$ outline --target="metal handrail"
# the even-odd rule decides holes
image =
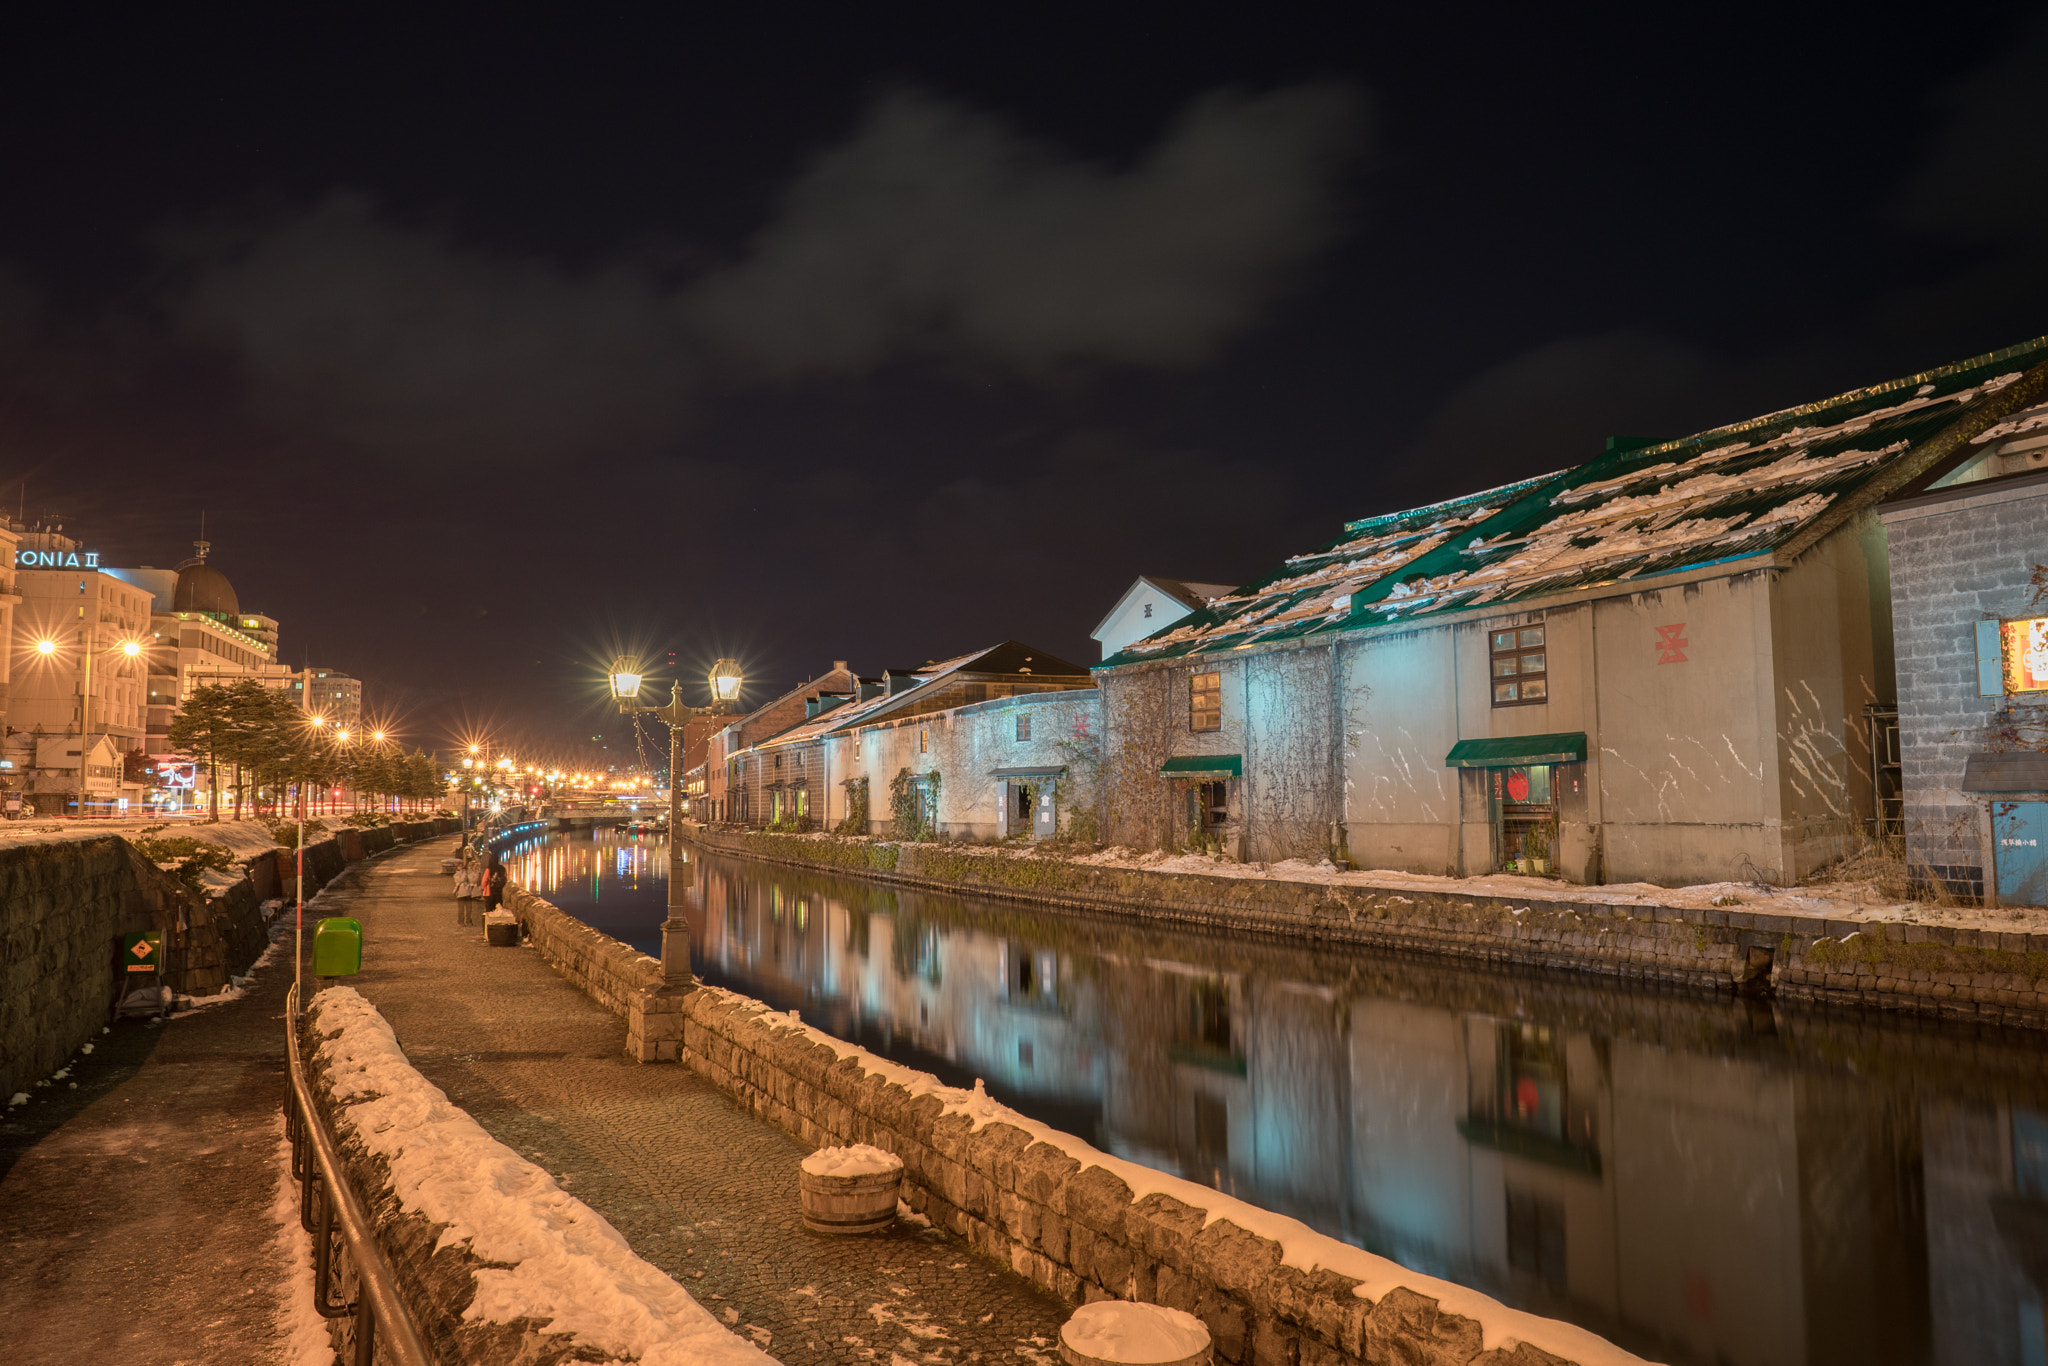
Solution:
[[[289,1093],[287,1120],[296,1120],[296,1131],[308,1140],[325,1190],[319,1247],[315,1248],[324,1264],[330,1217],[339,1214],[344,1240],[357,1270],[356,1355],[357,1366],[368,1366],[374,1357],[376,1333],[381,1329],[399,1366],[436,1366],[398,1290],[397,1278],[376,1239],[368,1214],[343,1170],[335,1144],[315,1106],[300,1055],[298,985],[289,990],[287,1012]],[[302,1219],[315,1171],[310,1165],[299,1175],[309,1188],[302,1194]],[[325,1300],[324,1278],[316,1277],[316,1300]]]

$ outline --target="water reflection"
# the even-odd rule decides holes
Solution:
[[[706,858],[687,897],[699,974],[957,1083],[980,1077],[1004,1100],[1112,1151],[1292,1214],[1327,1232],[1531,1309],[1577,1320],[1652,1358],[1700,1363],[2042,1363],[2048,1259],[2048,1048],[2039,1036],[1498,973],[1327,946],[1310,948],[1173,932]],[[624,910],[626,880],[592,884],[599,926],[655,952],[666,899],[652,871],[660,849],[643,843],[635,911]],[[618,848],[559,836],[563,869],[581,868],[579,847],[612,868]]]

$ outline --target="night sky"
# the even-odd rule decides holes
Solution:
[[[1016,637],[1085,664],[1097,656],[1087,634],[1137,573],[1239,583],[1334,535],[1340,521],[1478,489],[1589,458],[1607,435],[1676,436],[2048,332],[2048,19],[2035,7],[1666,9],[1089,6],[670,7],[649,16],[367,13],[316,20],[269,11],[9,19],[0,47],[0,496],[32,517],[51,512],[113,564],[177,564],[205,517],[214,557],[250,607],[280,618],[285,659],[355,672],[406,737],[433,746],[467,725],[565,745],[608,730],[596,678],[621,644],[697,677],[721,653],[744,660],[758,700],[841,657],[870,674]]]

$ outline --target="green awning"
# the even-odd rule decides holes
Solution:
[[[1466,740],[1458,742],[1448,754],[1445,762],[1448,767],[1486,768],[1582,762],[1586,756],[1586,735],[1582,732]]]
[[[1160,773],[1166,778],[1197,779],[1235,778],[1242,776],[1242,759],[1238,754],[1171,757],[1162,766]]]
[[[998,779],[1061,777],[1066,773],[1066,766],[1041,766],[1039,767],[1014,767],[1000,768],[991,771],[991,776]]]

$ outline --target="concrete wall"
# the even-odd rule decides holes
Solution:
[[[2048,483],[1959,487],[1956,496],[1934,504],[1888,509],[1884,516],[1890,544],[1893,618],[1899,661],[1899,716],[1907,855],[1916,872],[1968,897],[1991,874],[1984,804],[1959,790],[1966,760],[1971,752],[2011,747],[1998,732],[2008,727],[2038,745],[2048,706],[2015,698],[1978,696],[1973,632],[1977,621],[2038,614],[2043,610],[2033,576],[2048,557]]]

